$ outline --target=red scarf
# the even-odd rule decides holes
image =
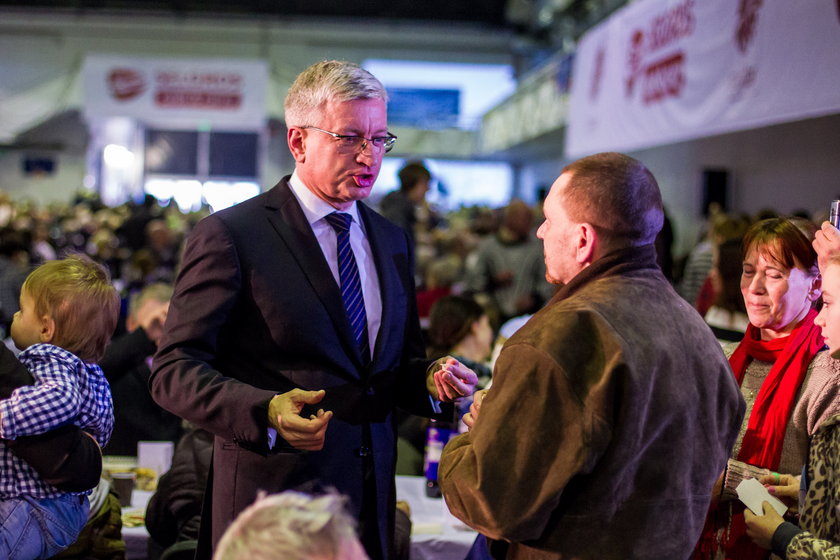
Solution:
[[[760,340],[760,330],[750,323],[743,339],[728,361],[740,386],[748,366],[753,359],[773,363],[770,372],[763,382],[749,418],[747,427],[737,459],[744,462],[773,470],[778,470],[787,425],[809,366],[824,344],[819,328],[813,324],[818,311],[812,309],[788,336],[767,341]],[[717,509],[710,509],[701,539],[693,557],[697,560],[710,558],[718,547],[716,534],[721,527],[727,527],[720,544],[725,551],[725,557],[730,560],[766,560],[771,553],[754,545],[746,534],[742,505],[736,502],[718,504]]]
[[[779,465],[786,427],[796,402],[799,391],[811,362],[824,345],[824,339],[814,321],[818,312],[812,308],[806,316],[794,329],[789,336],[766,341],[760,340],[760,330],[750,323],[743,339],[729,360],[737,381],[741,385],[748,365],[754,359],[773,363],[770,372],[763,382],[749,418],[747,427],[737,460],[776,471]]]

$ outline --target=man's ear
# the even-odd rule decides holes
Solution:
[[[296,162],[301,163],[305,162],[305,139],[301,129],[296,127],[288,128],[287,139],[288,146]]]
[[[597,232],[591,224],[587,223],[582,223],[577,226],[578,234],[576,252],[576,259],[579,264],[586,266],[590,264],[595,260],[596,250],[599,245],[599,240]]]
[[[51,343],[55,335],[55,322],[53,318],[48,315],[43,315],[41,322],[41,330],[39,334],[40,342],[45,343]]]

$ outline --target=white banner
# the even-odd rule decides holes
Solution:
[[[266,63],[262,61],[223,59],[157,59],[94,55],[86,58],[83,68],[84,112],[87,119],[111,116],[123,116],[136,118],[148,124],[172,128],[204,126],[242,130],[261,128],[266,118],[265,101],[268,77]]]
[[[626,6],[582,38],[576,54],[566,139],[566,155],[571,158],[602,151],[630,151],[684,140],[840,112],[840,0],[642,0]]]

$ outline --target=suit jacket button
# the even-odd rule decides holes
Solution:
[[[367,446],[361,446],[357,451],[357,455],[360,457],[367,457],[371,455],[371,451],[369,447]]]

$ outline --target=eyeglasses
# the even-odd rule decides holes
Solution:
[[[338,153],[345,154],[357,154],[363,152],[368,146],[372,147],[373,152],[380,152],[384,150],[385,153],[390,152],[394,145],[397,137],[389,132],[384,136],[370,138],[354,135],[342,135],[313,126],[301,126],[300,129],[312,129],[329,135],[337,140],[337,144]]]

